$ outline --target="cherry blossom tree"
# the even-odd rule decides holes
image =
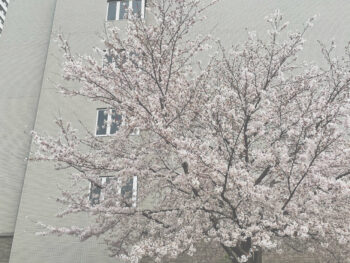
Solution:
[[[320,48],[326,63],[321,66],[299,62],[297,55],[303,48],[305,32],[312,26],[311,18],[300,31],[290,32],[279,11],[266,18],[270,28],[264,41],[251,32],[243,44],[227,48],[216,41],[209,45],[210,36],[191,37],[193,26],[204,19],[202,13],[208,6],[197,0],[159,0],[152,3],[149,10],[152,22],[148,23],[130,14],[125,37],[116,27],[110,30],[104,42],[105,50],[96,49],[96,57],[72,55],[68,44],[62,39],[65,60],[63,73],[65,81],[77,83],[76,88],[59,87],[67,96],[81,96],[106,105],[106,114],[112,109],[122,116],[124,126],[112,118],[104,125],[118,124],[119,129],[114,136],[98,137],[89,130],[83,138],[73,126],[57,119],[60,135],[56,137],[33,135],[37,148],[31,159],[53,161],[64,173],[71,172],[73,179],[73,190],[64,189],[58,201],[67,207],[58,216],[79,213],[93,214],[94,221],[88,226],[53,227],[45,225],[48,233],[73,235],[82,240],[101,235],[113,256],[135,263],[148,256],[160,263],[164,258],[174,258],[183,253],[193,256],[197,244],[214,242],[220,245],[233,263],[251,262],[259,250],[281,251],[285,244],[302,244],[305,250],[317,252],[325,262],[345,262],[349,258],[350,218],[349,110],[350,52],[346,48],[344,58],[333,56],[334,46]],[[120,193],[121,186],[137,175],[137,191],[129,195]],[[90,183],[104,192],[104,198],[92,203],[87,188]],[[107,183],[101,183],[100,176],[109,176],[114,179]],[[209,58],[207,63],[198,62],[201,57]],[[135,128],[141,132],[135,136]]]

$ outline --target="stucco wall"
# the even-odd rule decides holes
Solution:
[[[86,215],[72,216],[62,220],[55,217],[60,208],[55,199],[61,194],[57,186],[69,186],[70,180],[64,174],[57,172],[51,164],[29,162],[27,168],[17,220],[15,234],[10,259],[10,263],[37,263],[41,262],[50,263],[72,263],[119,262],[109,257],[102,240],[92,239],[83,243],[75,238],[50,236],[42,237],[34,234],[43,230],[35,222],[40,221],[47,224],[64,226],[75,225],[82,226],[94,219]],[[57,127],[53,121],[60,115],[64,120],[72,122],[75,127],[82,130],[78,123],[78,119],[84,122],[89,129],[94,130],[96,111],[96,106],[83,99],[70,99],[58,94],[56,85],[61,82],[61,70],[62,54],[59,49],[58,44],[55,40],[58,33],[62,32],[69,42],[73,53],[91,53],[93,47],[101,44],[101,37],[104,33],[105,23],[106,1],[96,0],[57,0],[56,8],[53,21],[53,27],[50,33],[50,41],[44,71],[34,129],[39,132],[57,135]],[[24,0],[30,2],[40,2],[37,0]]]
[[[222,248],[216,244],[204,245],[204,244],[197,247],[197,251],[193,257],[186,255],[180,256],[175,260],[164,260],[163,263],[231,263],[228,257]],[[321,262],[311,255],[304,255],[296,253],[291,252],[283,254],[275,254],[263,253],[262,259],[262,263],[319,263]],[[144,259],[141,263],[152,263],[155,261],[151,259]]]
[[[322,261],[320,261],[314,257],[306,255],[302,255],[294,253],[291,253],[282,255],[271,254],[263,255],[263,263],[319,263]]]
[[[9,261],[10,253],[12,242],[13,237],[9,236],[10,237],[0,237],[0,263],[8,263]]]
[[[0,120],[0,226],[0,235],[6,233],[14,233],[15,225],[26,165],[25,159],[28,155],[30,144],[30,131],[33,129],[46,59],[48,44],[50,40],[51,24],[56,0],[27,0],[23,1],[11,1],[6,17],[6,27],[0,38]]]

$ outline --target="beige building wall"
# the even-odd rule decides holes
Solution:
[[[9,234],[14,232],[16,217],[26,165],[25,159],[28,155],[30,144],[30,132],[33,128],[46,60],[47,50],[51,32],[51,23],[54,11],[55,0],[47,0],[43,1],[13,1],[7,15],[6,27],[0,39],[0,87],[1,91],[0,102],[0,139],[0,190],[0,234]],[[43,10],[37,15],[37,10]]]
[[[0,250],[0,262],[8,262],[12,241],[25,172],[27,163],[25,159],[28,155],[30,144],[30,132],[33,128],[36,114],[43,73],[45,67],[47,50],[50,39],[51,28],[56,0],[16,1],[0,0],[0,30],[1,34],[0,41],[0,134]],[[6,23],[4,20],[6,14]]]
[[[7,225],[4,229],[11,232],[14,228],[14,220],[22,187],[23,176],[26,166],[23,160],[27,156],[30,139],[28,133],[35,122],[35,131],[57,134],[54,118],[60,116],[82,130],[78,123],[80,119],[91,131],[95,130],[96,107],[101,105],[94,105],[84,99],[64,97],[57,93],[56,85],[62,81],[60,76],[62,56],[54,39],[60,31],[71,44],[73,53],[91,53],[93,47],[101,45],[100,37],[104,35],[106,25],[106,0],[17,0],[15,11],[27,15],[26,22],[35,21],[40,25],[34,33],[30,34],[26,31],[29,26],[22,21],[22,27],[11,26],[14,20],[9,12],[7,28],[2,37],[6,36],[6,31],[14,35],[12,42],[0,42],[0,88],[6,87],[7,98],[0,97],[0,109],[4,112],[11,112],[9,116],[0,115],[0,122],[8,124],[11,128],[12,133],[3,127],[0,128],[0,138],[6,138],[0,145],[0,179],[7,182],[0,193],[0,226]],[[53,164],[43,163],[29,163],[26,172],[15,229],[15,234],[10,259],[10,263],[59,263],[68,262],[72,263],[119,262],[109,257],[102,240],[93,239],[82,243],[73,238],[52,236],[46,237],[36,236],[35,232],[43,230],[34,223],[38,221],[53,225],[84,225],[93,219],[87,215],[71,216],[64,219],[54,217],[60,207],[54,200],[59,194],[58,185],[68,185],[69,181],[67,176],[54,170]],[[350,2],[346,0],[335,0],[331,1],[321,0],[222,0],[207,12],[208,20],[197,26],[193,34],[209,33],[222,39],[224,44],[228,46],[232,43],[236,43],[246,38],[245,28],[265,33],[267,28],[263,22],[265,16],[277,8],[281,9],[293,26],[297,26],[315,14],[321,15],[312,32],[307,35],[308,40],[303,58],[320,61],[320,52],[317,48],[316,40],[328,41],[334,37],[338,40],[339,46],[343,46],[350,37],[350,17],[348,13]],[[197,259],[182,258],[179,262],[222,262],[221,250],[214,249],[212,255],[216,256],[212,259],[203,259],[203,255],[198,255]],[[296,263],[313,262],[306,258],[302,259],[294,257]],[[27,5],[32,12],[30,17],[25,12],[22,5]],[[32,47],[35,51],[24,53],[27,47]],[[11,49],[14,59],[6,54]],[[42,24],[38,23],[40,16],[44,17]],[[29,122],[24,130],[24,119]],[[36,104],[40,92],[40,99],[37,109]],[[119,26],[125,22],[114,22]],[[281,259],[273,262],[287,262]],[[18,108],[23,109],[18,114]]]
[[[82,243],[78,240],[66,237],[59,238],[55,237],[39,237],[34,234],[43,230],[34,223],[39,221],[54,225],[84,225],[92,219],[85,215],[59,220],[55,216],[59,208],[55,200],[59,194],[58,185],[65,185],[69,182],[68,178],[57,172],[52,165],[45,163],[33,163],[28,164],[16,226],[15,236],[12,248],[10,262],[28,263],[51,262],[116,262],[111,258],[109,258],[104,246],[100,246],[101,241],[92,240]],[[56,85],[61,81],[61,67],[62,55],[59,50],[58,44],[54,41],[59,33],[63,33],[71,45],[73,53],[91,53],[93,47],[100,44],[100,37],[104,35],[105,26],[106,2],[99,0],[76,0],[72,1],[64,0],[57,0],[53,21],[53,26],[50,32],[50,41],[41,90],[39,103],[35,123],[35,130],[52,134],[56,134],[57,130],[53,120],[59,116],[76,124],[81,119],[90,129],[94,129],[96,112],[95,107],[83,100],[65,98],[57,93]],[[35,2],[38,0],[25,0]]]

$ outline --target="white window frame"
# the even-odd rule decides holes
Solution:
[[[109,3],[108,1],[107,8],[106,17],[106,21],[113,21],[126,20],[128,19],[120,18],[119,15],[120,11],[120,7],[121,1],[116,1],[116,19],[114,20],[108,20],[108,13]],[[141,19],[144,19],[145,15],[145,1],[147,0],[141,0]],[[129,8],[132,9],[132,4],[133,0],[128,0],[129,2]]]
[[[133,182],[132,197],[132,207],[136,207],[137,203],[137,188],[138,190],[137,185],[138,181],[137,180],[137,176],[133,176]]]
[[[115,109],[105,108],[98,108],[96,114],[96,119],[95,126],[96,124],[95,132],[95,136],[99,137],[104,136],[113,136],[117,134],[117,133],[112,134],[110,133],[111,129],[112,117],[112,110],[114,110]],[[106,134],[97,134],[98,128],[98,119],[99,111],[102,111],[100,110],[108,111],[107,114],[107,119]],[[124,118],[123,114],[117,114],[122,116],[122,120],[120,126],[124,126],[125,123],[124,122],[125,118]]]
[[[130,135],[134,136],[138,136],[140,133],[140,129],[139,128],[135,128],[131,134]]]
[[[132,198],[132,207],[136,207],[137,203],[137,193],[138,185],[137,176],[133,176]],[[101,184],[102,186],[106,184],[107,178],[116,178],[112,176],[101,176]],[[121,185],[121,181],[118,177],[117,181],[118,187],[118,194],[121,195],[121,190],[122,186]],[[103,187],[100,192],[99,201],[100,202],[104,200],[105,192],[104,194]],[[91,194],[92,186],[93,182],[90,181],[89,186],[89,202],[91,201],[90,196],[91,198]]]

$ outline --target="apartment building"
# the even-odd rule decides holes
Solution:
[[[102,45],[101,38],[109,26],[117,25],[122,29],[126,22],[124,18],[125,9],[121,1],[93,0],[22,0],[12,1],[8,10],[8,0],[0,0],[0,61],[0,111],[0,195],[0,262],[23,263],[58,263],[69,262],[74,263],[119,262],[109,257],[103,240],[93,239],[83,242],[70,237],[36,236],[35,233],[42,230],[35,222],[39,221],[58,226],[88,224],[91,219],[88,215],[71,216],[63,219],[54,217],[60,208],[55,199],[60,193],[58,186],[69,184],[67,176],[55,170],[52,164],[26,162],[31,146],[30,130],[54,134],[58,132],[53,120],[58,116],[77,125],[81,121],[93,132],[97,130],[98,122],[98,110],[106,106],[94,104],[81,98],[66,98],[57,93],[56,85],[62,81],[60,76],[62,57],[55,39],[58,33],[62,33],[69,42],[74,53],[91,53],[93,47]],[[246,28],[264,34],[267,29],[263,18],[277,8],[281,10],[294,27],[298,26],[315,14],[320,15],[313,30],[305,36],[308,40],[303,55],[305,59],[321,62],[321,54],[318,47],[317,39],[327,43],[335,37],[339,47],[344,46],[350,38],[349,16],[350,2],[346,0],[302,0],[298,1],[282,0],[223,0],[207,11],[207,19],[203,24],[196,26],[194,35],[208,33],[220,38],[226,46],[242,41],[246,38]],[[123,0],[147,21],[147,0]],[[300,257],[294,261],[287,255],[284,259],[266,258],[264,262],[317,262],[312,259]],[[6,15],[6,29],[2,31]],[[114,133],[110,127],[105,133]],[[132,182],[129,187],[134,188],[136,183]]]

